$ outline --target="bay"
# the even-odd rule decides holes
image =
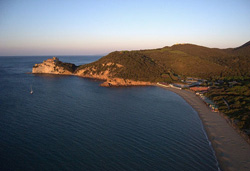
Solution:
[[[100,87],[100,81],[73,76],[39,75],[27,74],[35,63],[40,63],[50,57],[0,57],[0,170],[198,170],[218,170],[217,162],[208,141],[198,114],[179,96],[171,92],[155,86],[143,87],[110,88]],[[101,56],[64,56],[58,58],[64,62],[70,62],[79,65],[97,60]],[[31,85],[35,94],[29,94]]]

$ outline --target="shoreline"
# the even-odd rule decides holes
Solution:
[[[205,135],[208,139],[209,143],[216,158],[218,163],[218,169],[225,170],[234,171],[238,171],[238,170],[242,171],[246,170],[246,171],[250,170],[250,146],[246,140],[236,131],[221,114],[217,112],[213,112],[205,105],[203,101],[192,92],[175,88],[167,87],[158,85],[153,83],[150,85],[142,85],[145,86],[150,86],[154,85],[165,89],[177,94],[185,100],[198,114],[202,123]],[[101,80],[105,80],[98,78],[90,77],[86,77],[75,74],[71,74],[71,76],[76,76],[80,77]],[[66,75],[64,74],[53,74],[56,75]],[[128,85],[131,86],[140,86],[138,85]],[[31,73],[34,74],[39,74],[37,73]],[[123,84],[119,86],[124,86]]]
[[[244,171],[245,170],[250,170],[250,146],[247,142],[228,122],[220,113],[213,112],[206,106],[202,100],[193,93],[189,91],[159,85],[151,83],[153,84],[147,85],[143,84],[145,86],[150,86],[155,85],[175,93],[183,98],[198,114],[201,120],[203,127],[204,132],[206,135],[214,153],[218,163],[219,163],[219,168],[222,170],[236,171],[240,170]],[[103,85],[110,88],[109,82],[112,83],[106,79],[100,79],[100,77],[86,76],[75,74],[61,74],[49,73],[47,74],[62,75],[68,75],[101,80],[106,80],[107,85]],[[117,85],[113,85],[112,87],[127,86],[141,86],[142,84],[130,84],[127,85],[121,84]],[[31,73],[34,74],[41,74],[39,73]],[[118,77],[113,79],[119,79]]]
[[[203,103],[201,99],[197,97],[194,93],[184,90],[182,90],[160,86],[160,87],[175,93],[184,99],[198,114],[202,122],[204,129],[213,149],[221,170],[238,171],[250,170],[250,146],[243,137],[242,138],[237,131],[227,122],[225,118],[221,116],[218,112],[213,112]]]

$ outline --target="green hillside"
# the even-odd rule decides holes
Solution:
[[[249,42],[237,48],[225,49],[211,48],[190,44],[179,44],[169,47],[165,47],[157,49],[130,51],[119,51],[113,52],[93,63],[81,66],[76,70],[79,70],[87,67],[91,68],[95,68],[95,72],[98,74],[108,69],[113,77],[117,77],[135,80],[148,81],[156,82],[157,81],[176,81],[177,77],[197,77],[206,79],[235,77],[240,78],[250,76],[250,42]],[[117,67],[116,63],[123,66],[121,67]],[[108,63],[112,63],[112,65],[104,65]]]

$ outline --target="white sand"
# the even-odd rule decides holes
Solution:
[[[231,171],[250,171],[250,146],[226,121],[219,113],[212,112],[203,102],[200,98],[193,93],[185,90],[180,90],[172,88],[164,88],[173,92],[179,95],[197,111],[203,123],[205,130],[215,152],[215,154],[219,163],[220,170]]]

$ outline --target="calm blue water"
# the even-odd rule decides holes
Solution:
[[[215,158],[203,131],[201,122],[196,112],[181,98],[172,92],[156,87],[103,88],[99,86],[99,81],[70,76],[35,75],[26,73],[31,71],[33,64],[41,62],[49,57],[0,57],[0,170],[128,170],[198,170],[218,170]],[[101,57],[77,56],[79,57],[59,57],[61,61],[79,64],[88,63]],[[33,96],[29,93],[31,84],[34,91]]]

